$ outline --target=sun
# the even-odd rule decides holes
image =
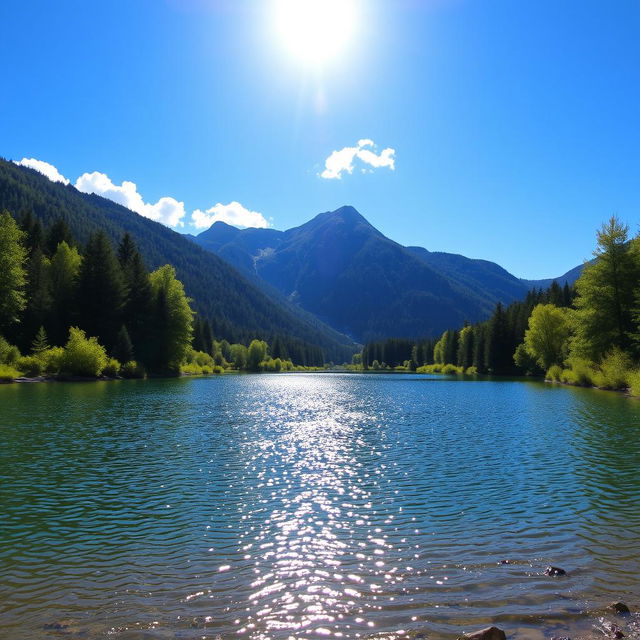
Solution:
[[[347,47],[354,37],[357,24],[356,0],[275,0],[275,23],[277,37],[291,58],[304,65],[322,66],[330,61],[338,59],[345,54]]]

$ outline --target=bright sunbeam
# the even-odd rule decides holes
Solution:
[[[275,0],[275,17],[277,37],[293,59],[302,64],[320,66],[332,60],[338,59],[346,50],[347,46],[354,36],[357,23],[356,0]]]

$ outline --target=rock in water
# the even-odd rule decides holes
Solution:
[[[625,635],[619,627],[611,622],[606,621],[602,623],[604,631],[612,638],[619,639],[625,637]]]
[[[550,576],[559,576],[566,575],[566,571],[563,569],[558,567],[552,566],[548,566],[545,571],[545,575]]]
[[[610,608],[620,615],[626,615],[630,614],[630,611],[627,605],[622,602],[615,602],[610,605]]]
[[[464,635],[464,639],[471,640],[506,640],[506,636],[504,632],[500,629],[496,627],[492,626],[473,633],[469,633]]]

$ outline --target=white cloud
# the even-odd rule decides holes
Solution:
[[[50,180],[54,182],[60,182],[66,185],[69,185],[69,180],[59,173],[56,167],[44,161],[38,160],[34,158],[22,158],[24,159],[14,163],[16,164],[34,169],[44,175]]]
[[[78,190],[87,193],[93,193],[109,199],[126,207],[146,217],[172,227],[183,226],[182,218],[186,215],[184,204],[171,197],[162,197],[155,204],[145,203],[134,182],[124,180],[120,186],[113,183],[106,173],[95,172],[82,174],[77,180],[75,186]]]
[[[350,147],[345,147],[340,150],[333,151],[325,161],[325,168],[318,176],[327,179],[341,179],[343,172],[351,174],[354,169],[354,163],[357,159],[362,163],[367,166],[363,168],[363,172],[372,172],[372,169],[379,168],[388,168],[391,170],[395,170],[395,149],[391,148],[385,148],[379,154],[375,153],[377,148],[373,140],[367,139],[362,139],[358,141],[356,146]]]
[[[219,203],[205,211],[197,209],[192,213],[192,217],[193,223],[196,228],[207,228],[217,221],[221,221],[234,226],[242,228],[250,227],[265,228],[271,226],[261,213],[249,210],[237,201],[233,201],[226,205]]]
[[[84,193],[93,193],[111,200],[141,215],[171,227],[183,227],[186,214],[184,203],[168,196],[162,197],[155,203],[146,203],[137,189],[136,183],[124,180],[120,185],[115,184],[106,173],[95,171],[83,173],[75,182],[75,188]],[[219,203],[204,211],[197,209],[191,215],[193,225],[197,228],[207,228],[217,221],[222,221],[241,228],[251,227],[266,228],[272,226],[261,213],[247,209],[237,201],[233,201],[226,205]],[[41,160],[24,158],[16,164],[35,169],[53,181],[68,184],[71,182],[60,174],[55,166]]]

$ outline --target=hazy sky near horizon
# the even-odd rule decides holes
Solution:
[[[299,225],[318,213],[351,203],[382,233],[401,243],[496,261],[520,278],[556,277],[590,256],[599,224],[615,213],[637,231],[640,207],[640,1],[540,0],[531,3],[508,0],[348,0],[350,15],[316,15],[315,21],[327,19],[326,33],[304,34],[289,17],[293,5],[277,0],[112,0],[95,4],[77,0],[4,0],[0,5],[4,55],[4,94],[0,108],[0,155],[18,162],[23,158],[47,162],[82,190],[100,192],[183,232],[198,232],[215,219],[284,229]]]

